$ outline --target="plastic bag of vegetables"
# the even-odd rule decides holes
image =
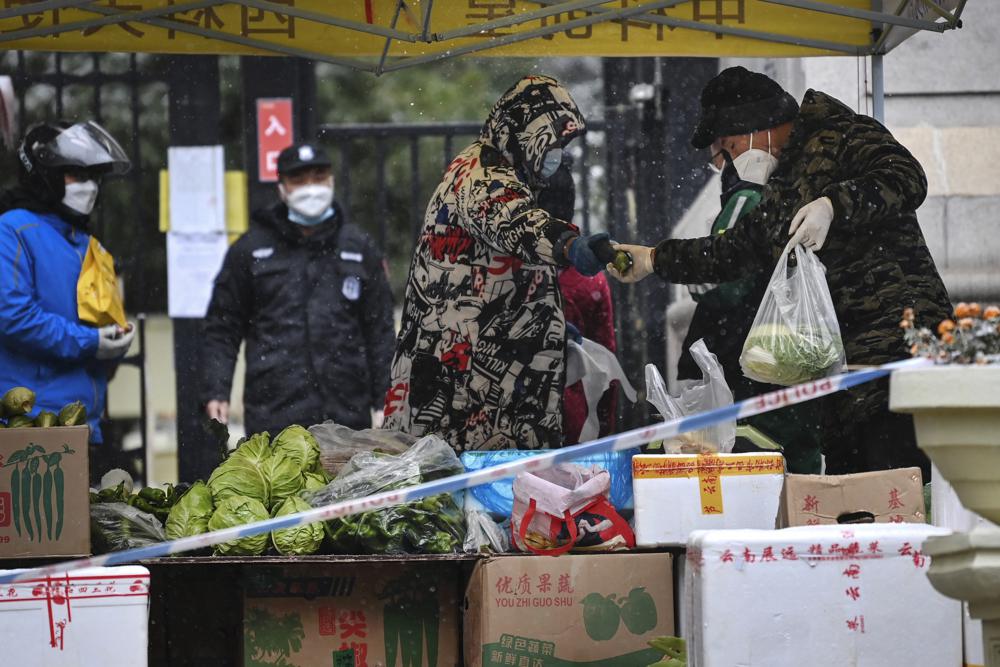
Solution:
[[[331,521],[325,523],[330,550],[340,553],[452,553],[461,551],[465,536],[464,517],[449,493],[418,500]],[[318,491],[303,492],[302,496],[314,507],[400,488],[463,471],[463,466],[449,445],[436,436],[428,436],[418,441],[400,456],[380,455],[367,452],[356,455],[340,476]]]
[[[755,381],[786,386],[817,379],[841,372],[846,362],[839,324],[827,284],[823,265],[811,250],[799,245],[794,250],[798,265],[792,267],[789,262],[791,248],[787,247],[780,257],[744,345],[740,360],[741,367],[745,376]]]
[[[160,522],[153,516],[125,503],[118,502],[92,503],[90,509],[92,549],[97,554],[147,546],[166,540],[166,535]]]

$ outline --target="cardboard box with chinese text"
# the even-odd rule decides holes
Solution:
[[[461,604],[455,564],[427,562],[348,563],[304,564],[255,569],[245,580],[243,666],[250,667],[265,664],[319,665],[353,667],[453,667],[459,664],[459,611]]]
[[[920,469],[914,467],[844,475],[787,475],[783,491],[778,526],[828,525],[842,523],[925,523],[926,519],[922,481]]]
[[[113,667],[143,667],[147,664],[148,642],[150,573],[139,565],[107,568],[87,568],[44,578],[32,579],[5,585],[0,599],[0,643],[3,653],[3,664],[39,667],[88,666]]]
[[[696,531],[689,539],[686,568],[689,663],[706,667],[772,667],[779,665],[882,667],[941,667],[961,664],[962,647],[960,603],[935,591],[926,574],[931,560],[920,551],[928,536],[947,534],[946,530],[922,523],[794,527],[778,530],[736,530]]]
[[[676,455],[637,455],[632,458],[635,511],[635,531],[637,547],[684,546],[691,531],[701,529],[746,528],[774,528],[784,476],[784,459],[778,453],[753,453],[749,454]]]
[[[90,555],[89,482],[88,451],[89,430],[87,426],[68,427],[0,429],[0,558],[19,558]]]
[[[504,556],[480,562],[475,567],[466,592],[463,641],[466,667],[499,667],[524,664],[534,667],[582,664],[615,667],[646,667],[663,656],[646,644],[650,638],[674,635],[672,557],[666,553],[620,554],[545,556]]]

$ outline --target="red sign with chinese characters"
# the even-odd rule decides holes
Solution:
[[[291,98],[257,99],[257,134],[258,156],[258,180],[262,182],[274,182],[278,181],[277,170],[277,158],[282,150],[294,143],[292,105]]]

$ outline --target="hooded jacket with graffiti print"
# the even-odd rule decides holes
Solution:
[[[545,154],[584,132],[584,120],[568,92],[549,77],[531,76],[518,81],[494,106],[478,140],[455,157],[431,198],[410,270],[385,409],[384,427],[416,434],[438,433],[458,451],[478,449],[543,448],[558,446],[561,440],[561,402],[564,383],[565,328],[556,267],[566,264],[563,247],[577,234],[576,228],[537,207],[536,194],[545,183],[539,176]]]

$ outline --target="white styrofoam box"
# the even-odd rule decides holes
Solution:
[[[141,667],[147,664],[148,642],[149,571],[141,566],[82,569],[51,577],[0,586],[0,642],[3,664],[39,667]]]
[[[784,477],[784,459],[778,453],[748,453],[744,454],[683,455],[637,455],[632,458],[635,513],[634,523],[637,547],[684,546],[693,530],[743,528],[769,529],[775,527]]]
[[[857,667],[949,667],[962,664],[961,604],[935,591],[926,575],[931,560],[921,553],[921,546],[928,536],[950,534],[949,530],[923,524],[813,525],[769,531],[749,530],[696,531],[689,540],[686,576],[689,600],[690,623],[686,634],[690,667],[770,667],[807,665],[814,667],[851,665]]]

